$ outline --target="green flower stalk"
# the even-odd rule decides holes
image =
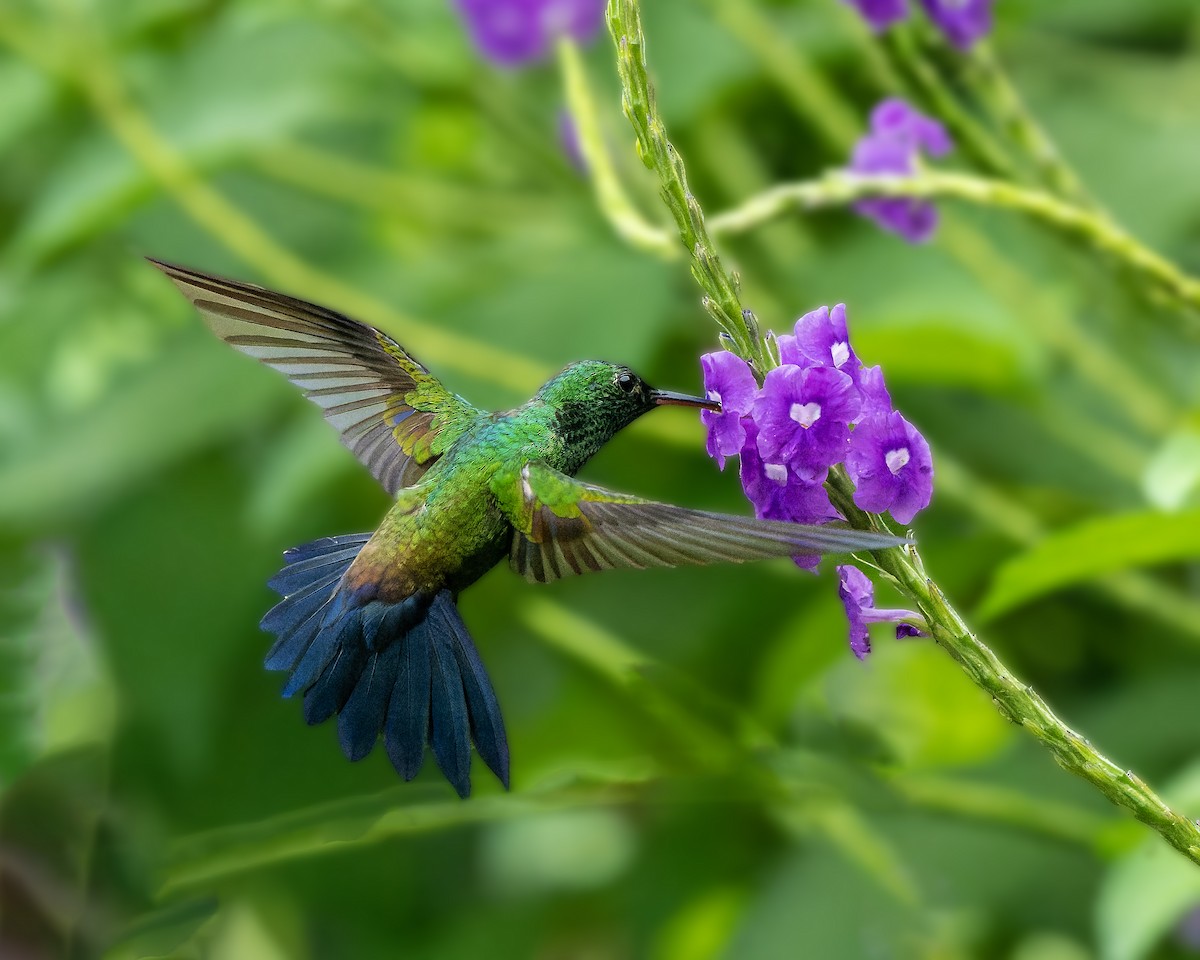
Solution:
[[[716,236],[745,232],[790,210],[812,210],[835,206],[847,206],[869,198],[951,199],[1017,212],[1057,229],[1066,236],[1092,246],[1153,283],[1176,302],[1194,310],[1200,310],[1200,280],[1188,274],[1166,258],[1147,247],[1100,211],[1075,205],[1043,191],[1027,188],[1003,180],[924,169],[911,176],[872,176],[833,170],[816,179],[778,185],[758,194],[737,207],[710,218],[709,229]]]
[[[1020,681],[970,629],[933,580],[929,578],[913,545],[871,551],[874,563],[913,604],[934,640],[955,659],[974,684],[990,696],[1003,715],[1027,729],[1067,770],[1085,780],[1159,834],[1192,861],[1200,865],[1200,827],[1167,806],[1143,780],[1113,763],[1058,717],[1032,688]],[[680,238],[693,259],[692,272],[705,294],[705,305],[729,337],[731,350],[755,365],[759,379],[776,364],[758,333],[753,315],[741,307],[736,281],[722,267],[698,202],[688,189],[684,162],[670,142],[656,108],[647,70],[644,39],[637,0],[610,0],[606,16],[616,47],[624,110],[636,133],[638,151],[644,162],[659,175],[662,194],[679,228]],[[842,467],[831,468],[826,485],[831,502],[855,528],[884,532],[887,528],[880,516],[866,513],[855,505],[853,484]]]

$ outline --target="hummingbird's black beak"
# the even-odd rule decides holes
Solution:
[[[655,405],[677,405],[704,409],[720,413],[721,407],[719,402],[705,398],[692,396],[672,391],[652,390],[650,396]]]

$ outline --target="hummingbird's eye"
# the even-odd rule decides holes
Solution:
[[[635,390],[637,383],[636,379],[631,373],[622,373],[617,377],[616,382],[622,391],[629,393]]]

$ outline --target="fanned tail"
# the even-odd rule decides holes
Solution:
[[[417,593],[398,603],[375,601],[361,604],[339,587],[341,579],[371,534],[357,534],[319,540],[284,553],[287,564],[269,583],[284,598],[264,616],[260,626],[278,636],[265,661],[266,669],[290,672],[283,696],[304,692],[304,716],[311,725],[338,714],[339,741],[346,756],[354,761],[369,755],[382,731],[390,761],[407,781],[422,769],[427,742],[441,770],[462,798],[470,795],[470,743],[505,786],[509,787],[509,750],[495,692],[448,589],[432,594]]]

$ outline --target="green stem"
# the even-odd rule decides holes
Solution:
[[[1017,211],[1059,230],[1068,237],[1081,240],[1116,259],[1192,309],[1200,310],[1200,280],[1186,273],[1170,261],[1139,242],[1104,214],[1068,203],[1042,191],[1028,189],[998,180],[950,172],[923,171],[913,176],[863,176],[833,170],[814,180],[783,184],[767,190],[734,209],[713,217],[709,224],[713,235],[742,232],[791,210],[809,210],[846,205],[871,197],[947,198]]]
[[[1192,861],[1200,865],[1200,827],[1171,810],[1141,779],[1120,769],[1056,716],[1032,688],[1018,680],[985,644],[975,637],[932,580],[926,577],[914,548],[910,546],[874,551],[875,561],[916,605],[926,619],[933,637],[960,665],[974,684],[991,696],[1003,715],[1026,728],[1064,768],[1094,785],[1100,792],[1147,824]],[[705,246],[691,242],[696,221],[703,225],[698,203],[685,192],[689,217],[680,217],[677,190],[686,181],[683,161],[667,140],[665,128],[657,114],[647,74],[644,43],[637,0],[609,0],[608,24],[616,45],[626,111],[637,133],[641,155],[659,174],[686,245],[695,252],[694,275],[705,290],[728,290],[734,301],[723,305],[726,312],[736,312],[738,304],[732,281],[724,273],[705,234]],[[852,502],[853,487],[842,469],[830,473],[830,498],[855,528],[883,529],[883,519],[860,511]]]
[[[646,221],[635,207],[623,188],[612,162],[604,137],[595,101],[577,45],[566,36],[557,43],[558,62],[563,78],[566,97],[571,117],[576,127],[580,147],[594,191],[598,207],[620,237],[634,247],[667,259],[678,257],[678,249],[668,232]]]
[[[1196,823],[1170,809],[1138,775],[1122,769],[1094,748],[1091,743],[1060,719],[1033,688],[1019,680],[969,628],[932,579],[927,577],[915,549],[911,546],[872,552],[877,564],[916,605],[925,618],[934,640],[957,662],[975,685],[991,696],[998,710],[1008,719],[1026,729],[1049,750],[1061,767],[1089,782],[1112,802],[1127,809],[1140,821],[1149,826],[1186,857],[1200,865],[1200,830]],[[831,471],[831,500],[855,528],[878,526],[878,520],[854,507],[852,483],[842,471]]]
[[[975,118],[948,87],[939,73],[919,49],[910,30],[900,25],[884,32],[878,40],[892,63],[897,66],[938,117],[946,122],[954,135],[955,142],[982,168],[995,175],[1007,178],[1013,177],[1016,171],[1010,158],[982,124]]]
[[[653,99],[641,50],[641,30],[623,36],[617,29],[612,2],[608,8],[610,23],[620,49],[618,65],[623,88],[622,107],[635,130],[639,155],[645,165],[659,175],[662,197],[676,223],[681,241],[692,258],[692,275],[705,293],[703,306],[736,347],[739,354],[764,372],[769,365],[769,356],[752,313],[742,308],[736,278],[723,268],[709,236],[701,207],[689,188],[683,162],[669,140]]]
[[[978,43],[965,59],[964,80],[977,92],[1016,145],[1030,158],[1046,184],[1060,196],[1084,206],[1093,207],[1097,205],[1073,170],[1062,157],[1056,146],[1031,113],[986,43]]]

